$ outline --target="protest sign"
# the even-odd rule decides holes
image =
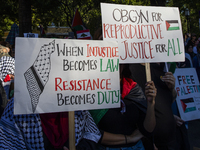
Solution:
[[[34,33],[24,33],[24,37],[31,38],[38,38],[38,34]]]
[[[119,42],[119,47],[120,63],[135,63],[158,62],[172,62],[183,61],[185,60],[183,39],[181,23],[180,16],[178,8],[170,7],[163,7],[141,6],[125,5],[111,4],[101,3],[102,22],[103,38],[105,40],[115,40]]]
[[[176,69],[174,75],[176,79],[176,84],[175,88],[177,92],[177,96],[176,100],[181,118],[185,121],[188,121],[196,119],[200,119],[200,87],[198,77],[195,68],[178,68],[180,69]]]
[[[119,71],[118,43],[114,41],[103,41],[81,40],[55,39],[21,38],[17,38],[16,45],[15,66],[16,64],[15,77],[15,92],[14,113],[17,114],[43,113],[52,112],[71,111],[93,109],[112,108],[120,106],[120,94]]]

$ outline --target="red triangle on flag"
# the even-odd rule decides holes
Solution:
[[[181,103],[184,113],[185,111],[187,106],[181,99]]]
[[[170,26],[170,25],[166,20],[166,25],[167,31],[168,29]]]
[[[72,27],[78,26],[79,25],[83,25],[83,23],[79,12],[78,11],[77,7],[76,10],[72,23]]]

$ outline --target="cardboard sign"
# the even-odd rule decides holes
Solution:
[[[120,107],[120,91],[118,46],[117,42],[82,40],[54,39],[22,38],[16,38],[16,54],[15,61],[16,65],[15,76],[15,92],[14,113],[17,114],[45,113],[50,112],[73,111],[77,110],[98,109],[107,108]]]
[[[38,34],[34,33],[24,33],[24,37],[31,38],[38,38]]]
[[[105,40],[114,40],[118,41],[119,45],[120,63],[135,63],[158,62],[179,62],[185,60],[183,39],[181,23],[180,16],[178,8],[166,7],[135,6],[131,5],[122,5],[101,3],[102,22],[103,38]]]
[[[179,68],[181,69],[176,69],[174,75],[176,79],[176,84],[177,98],[176,100],[181,118],[185,121],[188,121],[196,119],[200,119],[200,87],[198,77],[195,68]]]

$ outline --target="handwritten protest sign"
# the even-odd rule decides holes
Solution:
[[[193,68],[185,68],[181,69],[176,69],[174,75],[176,79],[176,84],[177,98],[176,100],[181,118],[185,121],[188,121],[196,119],[200,119],[200,87],[198,77],[195,69]]]
[[[102,22],[103,36],[103,40],[115,40],[119,42],[119,47],[120,63],[134,63],[157,62],[167,62],[184,61],[184,46],[181,23],[179,12],[178,8],[166,7],[135,6],[131,5],[125,5],[111,4],[101,3]]]
[[[111,42],[105,41],[79,40],[54,39],[22,38],[16,38],[16,57],[15,86],[15,92],[14,113],[17,114],[43,113],[50,112],[73,111],[77,110],[109,108],[118,107],[120,106],[119,63],[118,45],[116,41]]]

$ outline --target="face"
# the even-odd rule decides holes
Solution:
[[[192,36],[192,37],[193,42],[196,38],[196,36]]]
[[[188,47],[188,52],[191,52],[189,53],[193,52],[193,47],[191,46]]]

